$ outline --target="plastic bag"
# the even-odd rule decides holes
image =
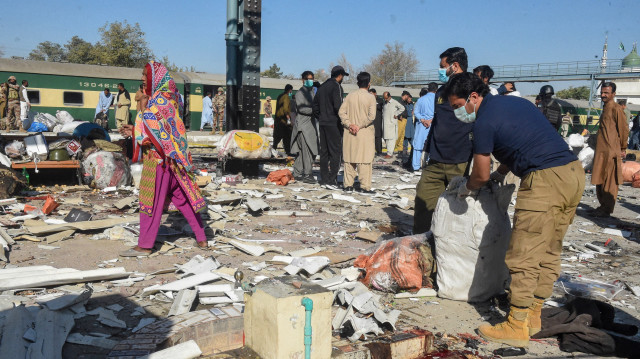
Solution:
[[[281,170],[271,171],[267,177],[267,181],[275,183],[277,185],[287,185],[290,181],[294,179],[293,175],[289,169],[283,169]]]
[[[275,127],[274,126],[274,118],[270,117],[269,118],[265,117],[263,120],[264,124],[264,127],[271,128]]]
[[[42,113],[35,114],[34,121],[37,122],[41,123],[47,126],[48,130],[49,131],[54,130],[53,129],[58,123],[56,118],[50,115]]]
[[[580,147],[580,148],[584,147],[585,140],[584,137],[579,134],[575,133],[570,135],[567,138],[567,143],[572,147]]]
[[[85,178],[85,182],[93,188],[103,189],[107,187],[114,187],[127,186],[131,184],[131,171],[127,159],[120,153],[114,152],[98,151],[89,155],[82,163]]]
[[[75,121],[67,123],[66,123],[62,126],[58,132],[60,132],[72,134],[76,128],[77,127],[82,124],[87,123],[89,123],[86,121]]]
[[[594,156],[594,150],[590,147],[587,146],[580,151],[578,155],[578,159],[581,161],[583,169],[586,171],[592,169]]]
[[[449,187],[440,197],[433,215],[432,230],[435,240],[435,247],[437,270],[438,295],[443,298],[473,302],[485,301],[503,292],[509,277],[508,270],[505,263],[505,257],[509,244],[511,233],[511,224],[507,210],[516,185],[500,185],[492,181],[479,190],[477,195],[458,199],[456,183],[460,184],[459,177],[455,177]]]
[[[422,234],[396,238],[381,242],[368,250],[365,254],[358,256],[354,262],[354,267],[365,269],[366,274],[362,282],[367,285],[382,291],[395,293],[401,290],[415,291],[423,287],[432,287],[431,278],[434,268],[434,260],[431,253],[431,249],[426,242],[427,234]]]
[[[218,157],[224,157],[229,156],[240,159],[267,159],[271,157],[271,147],[270,143],[266,137],[255,132],[242,130],[233,130],[224,135],[218,142]]]
[[[131,164],[130,169],[132,177],[133,185],[137,188],[138,188],[140,184],[143,166],[143,164],[141,163],[135,163]]]
[[[66,111],[62,111],[58,110],[57,112],[56,110],[56,119],[57,117],[59,123],[62,124],[73,122],[74,120],[73,116],[72,116]]]
[[[22,141],[18,141],[16,140],[5,146],[5,153],[8,157],[13,158],[20,158],[24,155],[26,155],[26,148],[23,142]]]
[[[640,171],[640,163],[633,161],[623,161],[622,164],[622,169],[623,181],[626,182],[632,182],[633,180],[633,176],[636,172]]]
[[[49,131],[48,127],[44,124],[39,122],[35,122],[29,127],[28,132],[47,132]]]

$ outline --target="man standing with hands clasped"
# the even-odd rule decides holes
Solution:
[[[370,73],[362,72],[357,75],[358,90],[349,94],[340,108],[339,115],[342,124],[349,132],[343,136],[344,180],[343,185],[345,191],[353,191],[356,172],[360,182],[360,190],[364,193],[375,193],[371,190],[372,164],[375,153],[375,133],[374,122],[376,115],[376,101],[374,96],[367,91],[370,85]]]
[[[592,172],[591,183],[596,186],[596,193],[600,206],[591,213],[594,217],[609,217],[614,210],[619,186],[623,183],[622,170],[622,158],[626,157],[626,152],[629,133],[629,129],[626,116],[621,106],[615,102],[616,85],[612,82],[604,82],[601,87],[601,98],[604,105],[597,134],[597,141]]]
[[[560,273],[560,260],[563,239],[569,225],[572,221],[584,190],[585,176],[581,163],[539,110],[528,100],[512,96],[487,96],[489,89],[478,76],[471,73],[462,73],[451,77],[444,94],[451,106],[457,119],[464,123],[474,124],[473,159],[473,168],[469,178],[458,177],[451,183],[450,188],[457,188],[459,198],[474,194],[491,179],[502,182],[509,170],[522,179],[517,195],[511,238],[505,261],[512,277],[509,290],[511,307],[507,320],[493,326],[486,324],[478,328],[479,335],[488,340],[518,347],[527,347],[530,337],[541,330],[541,309],[544,302],[552,293],[553,286]],[[497,171],[491,173],[491,153],[501,164]]]

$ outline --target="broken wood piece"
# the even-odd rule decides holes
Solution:
[[[55,243],[55,242],[64,240],[71,236],[75,233],[75,230],[71,229],[72,230],[68,230],[64,231],[45,237],[45,241],[48,243]]]
[[[163,350],[156,352],[140,358],[141,359],[191,359],[199,357],[202,353],[202,352],[197,344],[193,339],[188,341]]]
[[[100,220],[84,221],[55,225],[47,225],[27,227],[27,228],[32,234],[37,236],[46,234],[55,233],[72,229],[79,230],[79,231],[94,230],[113,227],[124,224],[134,224],[139,223],[139,216],[128,216],[130,217],[104,219]]]
[[[395,297],[396,299],[407,298],[431,297],[433,297],[437,296],[437,292],[434,289],[430,288],[421,288],[421,289],[414,293],[408,292],[404,292],[396,294]]]
[[[361,230],[356,234],[355,238],[365,240],[371,242],[377,242],[383,234],[382,232],[375,231]]]
[[[179,291],[169,311],[168,316],[173,316],[182,314],[186,313],[190,311],[195,300],[197,294],[197,290],[184,289]]]
[[[20,275],[19,272],[8,278],[5,276],[0,276],[0,290],[6,290],[49,286],[73,283],[79,283],[128,277],[131,274],[122,267],[114,267],[116,268],[98,269],[94,270],[80,271],[69,268],[58,270],[52,270],[50,274],[31,272],[27,272],[26,275]]]
[[[83,335],[79,333],[72,333],[67,337],[66,342],[74,344],[84,345],[102,348],[111,350],[119,341],[109,339],[102,337],[93,336],[87,335]]]

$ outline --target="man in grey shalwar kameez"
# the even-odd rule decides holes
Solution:
[[[299,89],[295,95],[296,111],[296,119],[292,128],[291,151],[292,154],[298,154],[294,163],[294,170],[293,175],[296,180],[302,180],[304,183],[315,184],[316,181],[312,174],[312,168],[314,160],[318,153],[318,138],[316,130],[316,121],[313,117],[313,96],[314,98],[313,84],[314,76],[312,71],[305,71],[302,75],[303,86]]]

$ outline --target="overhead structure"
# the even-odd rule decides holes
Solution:
[[[261,0],[227,0],[227,30],[225,34],[227,61],[226,83],[227,87],[226,108],[225,114],[227,131],[236,130],[248,130],[258,132],[259,128],[260,94],[260,58],[261,36]],[[231,165],[226,168],[232,171],[239,171],[250,176],[257,175],[258,165],[256,161],[240,161],[239,166]]]

